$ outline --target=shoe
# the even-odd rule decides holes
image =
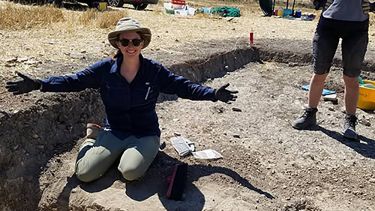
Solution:
[[[343,128],[343,136],[348,139],[356,140],[358,139],[358,135],[355,128],[357,123],[357,117],[355,115],[351,115],[347,114],[345,117]]]
[[[302,130],[310,128],[316,125],[316,114],[318,110],[317,108],[306,108],[301,116],[293,122],[292,127],[299,130]]]
[[[101,128],[101,126],[93,123],[89,123],[87,124],[86,137],[88,139],[96,139],[99,132],[100,132]]]

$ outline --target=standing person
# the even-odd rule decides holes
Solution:
[[[304,111],[303,115],[294,121],[292,125],[295,129],[308,129],[316,124],[316,118],[317,108],[323,89],[325,80],[329,72],[340,38],[342,39],[342,50],[343,78],[345,85],[345,106],[346,112],[343,127],[343,134],[345,138],[354,139],[358,137],[355,127],[357,123],[356,110],[357,102],[359,94],[359,88],[358,77],[361,71],[361,66],[367,49],[368,41],[369,16],[370,4],[368,0],[315,0],[314,4],[316,8],[323,7],[323,11],[318,24],[313,41],[313,66],[314,72],[310,82],[310,87],[308,97],[308,106]]]
[[[101,177],[116,160],[120,158],[118,169],[126,180],[131,181],[142,177],[158,153],[160,141],[160,132],[157,115],[155,109],[159,93],[176,94],[180,97],[195,100],[205,100],[226,102],[235,101],[237,91],[230,91],[226,89],[230,84],[224,85],[217,90],[188,80],[183,77],[175,75],[162,65],[155,61],[143,57],[141,53],[142,49],[148,46],[151,40],[151,32],[149,28],[142,27],[138,21],[128,17],[119,20],[114,31],[108,33],[108,39],[111,45],[119,50],[113,58],[107,58],[92,65],[83,70],[71,75],[50,77],[44,80],[34,79],[22,74],[18,73],[22,80],[7,83],[6,88],[14,94],[21,94],[36,90],[44,92],[75,92],[90,88],[99,89],[106,113],[106,122],[104,129],[100,131],[96,139],[90,134],[81,146],[77,158],[75,172],[78,179],[84,182],[93,181]],[[95,132],[98,128],[93,125],[88,125],[88,131]]]

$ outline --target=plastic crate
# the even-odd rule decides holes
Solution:
[[[360,86],[359,91],[359,97],[357,105],[358,108],[365,110],[375,110],[375,88],[368,87],[364,86]],[[371,84],[375,86],[375,81],[368,80],[364,80],[365,84]]]

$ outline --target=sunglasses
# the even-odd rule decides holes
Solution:
[[[120,44],[125,47],[127,47],[131,42],[133,46],[137,47],[144,41],[141,39],[130,39],[132,40],[126,39],[123,39],[119,40]]]

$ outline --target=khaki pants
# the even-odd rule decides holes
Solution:
[[[96,140],[87,138],[80,147],[76,163],[75,172],[78,179],[84,182],[90,182],[101,177],[121,155],[118,169],[122,174],[125,179],[130,181],[135,180],[144,175],[150,165],[158,153],[160,142],[160,138],[157,136],[150,136],[138,138],[134,136],[130,136],[124,139],[120,139],[114,135],[109,131],[102,130],[99,134]]]

